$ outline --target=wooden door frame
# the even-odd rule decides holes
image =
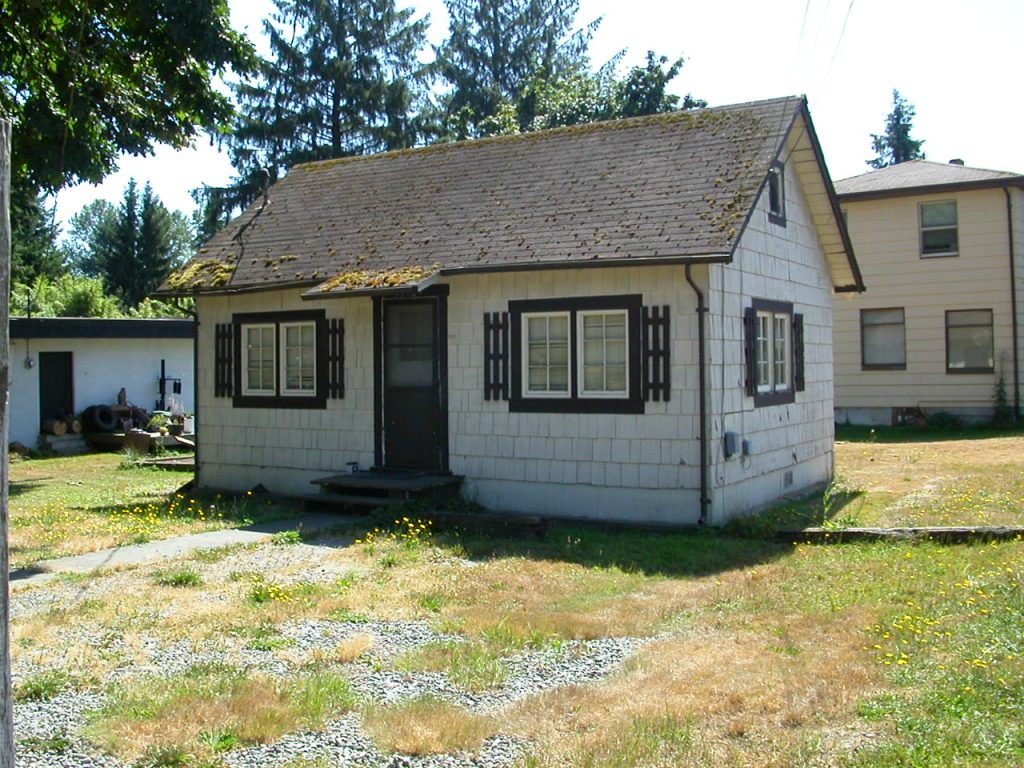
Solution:
[[[385,301],[392,302],[434,300],[436,309],[435,342],[437,372],[438,408],[439,473],[450,474],[449,461],[448,389],[447,311],[448,285],[434,285],[419,293],[408,296],[373,296],[374,392],[374,462],[376,467],[385,468],[384,434],[384,336],[383,329],[384,315],[383,306]]]

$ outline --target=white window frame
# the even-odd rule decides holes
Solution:
[[[283,322],[278,325],[279,368],[280,394],[286,396],[315,397],[317,393],[317,356],[316,321],[295,321],[293,322]],[[287,328],[302,328],[311,327],[313,332],[312,355],[312,384],[310,389],[298,388],[288,388],[287,383],[287,355],[286,332]]]
[[[603,399],[628,399],[630,390],[629,339],[629,312],[625,309],[606,309],[602,310],[577,310],[577,319],[576,338],[578,347],[576,357],[577,367],[578,397],[590,399],[598,398]],[[586,390],[584,368],[585,364],[584,323],[584,318],[588,316],[599,316],[606,317],[611,315],[619,315],[623,317],[624,323],[624,360],[623,365],[625,373],[624,387],[621,391],[615,390]],[[571,339],[570,341],[570,361],[572,358]],[[607,360],[604,367],[607,368]]]
[[[568,399],[572,398],[572,383],[571,379],[573,353],[572,324],[571,311],[553,311],[551,312],[524,312],[521,316],[521,365],[522,389],[523,397],[536,398]],[[567,383],[565,391],[539,390],[531,389],[529,378],[530,365],[529,360],[529,349],[530,345],[529,330],[529,320],[535,318],[545,318],[549,319],[562,316],[566,320],[567,336],[566,343],[567,347],[566,368]],[[548,380],[550,383],[550,356],[549,354]],[[550,336],[547,341],[550,345]]]
[[[792,313],[762,309],[757,309],[756,314],[755,360],[756,394],[786,393],[793,389],[792,350]],[[778,346],[778,328],[782,325],[782,346]],[[781,365],[784,372],[780,378],[777,368]],[[781,349],[782,357],[777,354]]]
[[[277,347],[276,324],[272,323],[243,324],[240,329],[241,337],[241,348],[242,358],[241,362],[242,384],[242,394],[249,396],[272,397],[277,395],[276,386],[272,384],[269,389],[251,387],[249,375],[249,351],[248,334],[252,330],[270,331],[273,344],[271,351],[272,355],[272,361],[271,370],[277,372]]]
[[[920,258],[928,258],[954,257],[959,255],[959,212],[956,200],[939,200],[918,203],[918,218],[920,246]],[[925,252],[924,233],[928,231],[952,230],[954,235],[954,246],[952,250]],[[924,225],[924,211],[928,206],[949,205],[953,206],[955,221],[952,225],[948,224],[927,226]]]

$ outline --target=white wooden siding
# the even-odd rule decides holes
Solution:
[[[833,443],[831,321],[832,286],[821,246],[800,183],[787,162],[785,227],[769,222],[766,195],[762,195],[731,264],[710,267],[710,320],[709,347],[712,381],[712,411],[710,452],[712,459],[712,523],[720,522],[733,514],[762,507],[781,496],[796,493],[829,480],[833,469]],[[754,408],[754,398],[745,395],[743,310],[756,298],[793,303],[793,312],[804,316],[805,391],[795,393],[795,403]],[[723,448],[724,433],[736,432],[740,440],[749,440],[752,448],[749,457],[740,452],[726,460]],[[800,135],[786,148],[785,161],[794,153],[806,151],[806,135]]]

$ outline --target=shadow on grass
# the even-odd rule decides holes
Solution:
[[[856,443],[914,443],[975,440],[1010,437],[1024,437],[1024,428],[999,428],[988,426],[965,426],[957,428],[939,428],[913,425],[872,427],[848,425],[836,425],[835,440]]]
[[[53,478],[48,477],[26,480],[9,482],[8,489],[8,493],[9,497],[15,497],[30,492],[53,482]]]

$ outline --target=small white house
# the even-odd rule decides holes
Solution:
[[[42,422],[52,418],[60,419],[79,412],[92,405],[117,403],[118,392],[124,388],[130,401],[150,412],[161,402],[161,376],[164,380],[164,404],[173,395],[189,413],[194,409],[194,324],[192,320],[158,319],[31,318],[16,317],[10,320],[10,405],[9,440],[31,446],[36,444]]]
[[[793,97],[296,166],[167,282],[161,292],[197,297],[199,413],[204,432],[198,482],[207,487],[242,489],[260,483],[276,493],[311,493],[310,482],[357,462],[363,468],[462,476],[464,492],[492,510],[676,525],[714,523],[830,479],[833,463],[831,308],[833,291],[861,291],[860,277],[804,99]]]

